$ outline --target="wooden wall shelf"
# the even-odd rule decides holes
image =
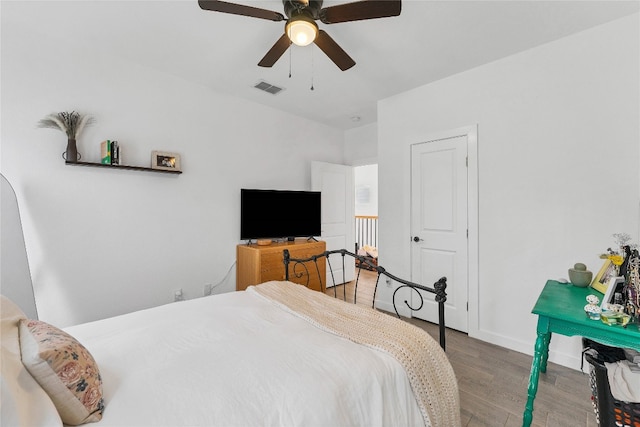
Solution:
[[[151,172],[170,174],[181,174],[183,171],[157,169],[153,169],[148,167],[135,166],[125,165],[115,165],[98,163],[90,162],[84,162],[80,161],[76,162],[71,162],[65,161],[65,165],[80,166],[97,167],[119,169],[133,170]]]

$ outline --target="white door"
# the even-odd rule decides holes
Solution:
[[[442,275],[447,278],[447,300],[445,304],[445,323],[447,327],[466,332],[468,328],[468,265],[467,156],[467,135],[429,141],[411,146],[411,256],[412,280],[431,287]],[[416,317],[437,323],[438,319],[437,305],[432,294],[422,292],[426,305],[419,311],[412,313]],[[419,297],[415,294],[412,298],[415,305]]]
[[[354,187],[353,168],[349,166],[320,162],[312,162],[311,173],[312,191],[321,191],[321,205],[322,212],[321,237],[326,243],[327,250],[346,249],[353,253],[355,244],[354,229]],[[334,255],[330,258],[335,284],[343,283],[342,257]],[[353,258],[345,256],[344,283],[355,279],[355,263]],[[327,287],[334,286],[327,263]]]

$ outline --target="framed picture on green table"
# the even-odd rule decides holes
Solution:
[[[610,259],[606,259],[603,265],[599,271],[594,278],[590,286],[594,289],[606,295],[606,293],[609,283],[611,279],[617,276],[617,272],[616,267]]]
[[[623,276],[614,277],[609,280],[606,292],[602,300],[601,307],[604,310],[609,309],[609,304],[614,304],[615,293],[622,293],[624,288],[625,280]]]

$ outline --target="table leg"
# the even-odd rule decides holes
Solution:
[[[535,347],[528,387],[528,397],[523,416],[523,427],[529,427],[531,424],[533,416],[533,405],[538,386],[539,375],[544,362],[544,369],[542,372],[546,371],[546,362],[548,355],[548,345],[550,341],[550,332],[538,331]]]
[[[540,369],[540,372],[545,373],[546,373],[547,369],[547,364],[549,352],[549,348],[551,336],[551,333],[546,333],[545,336],[544,350],[543,351]]]

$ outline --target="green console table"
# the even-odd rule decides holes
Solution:
[[[640,351],[640,331],[637,324],[630,324],[625,328],[619,325],[611,326],[605,324],[599,320],[590,320],[586,315],[583,308],[587,304],[586,297],[590,294],[596,295],[602,300],[602,294],[589,287],[581,288],[549,280],[540,295],[531,313],[538,315],[537,336],[528,387],[528,397],[523,417],[523,427],[529,427],[532,421],[534,401],[537,391],[540,372],[546,372],[549,347],[552,333],[557,333],[567,336],[582,336],[604,344],[616,347],[630,348]]]

